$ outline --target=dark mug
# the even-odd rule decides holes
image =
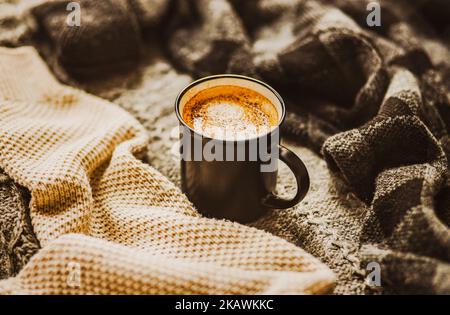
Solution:
[[[180,123],[181,183],[183,191],[202,214],[210,217],[223,218],[244,223],[253,221],[264,214],[269,209],[285,209],[294,206],[304,198],[309,188],[309,178],[307,170],[301,159],[291,151],[279,144],[279,128],[285,117],[285,105],[280,95],[270,86],[258,80],[243,76],[226,74],[206,77],[189,84],[178,96],[175,105],[175,111]],[[183,107],[191,98],[202,90],[221,85],[231,85],[243,87],[257,92],[270,100],[277,110],[279,119],[277,126],[270,129],[267,133],[250,138],[228,140],[224,139],[213,139],[204,135],[190,127],[183,119]],[[284,162],[291,170],[295,176],[297,184],[297,192],[293,198],[285,199],[278,196],[274,193],[276,187],[278,159]],[[206,155],[205,150],[212,154],[213,158]]]

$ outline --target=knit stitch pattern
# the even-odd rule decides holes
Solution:
[[[33,228],[43,248],[33,257],[17,276],[0,282],[0,293],[53,294],[256,294],[260,293],[281,294],[326,293],[333,287],[334,275],[326,266],[300,248],[266,232],[232,222],[201,217],[180,190],[155,169],[135,157],[146,147],[148,138],[145,129],[125,111],[112,103],[58,83],[33,48],[24,47],[16,49],[0,48],[0,72],[7,75],[0,76],[0,165],[14,181],[27,188],[31,192],[30,213]],[[71,266],[79,266],[80,283],[72,283]]]

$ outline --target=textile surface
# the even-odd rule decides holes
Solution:
[[[59,84],[52,76],[33,48],[24,47],[16,49],[1,48],[0,66],[10,75],[0,81],[2,96],[0,115],[2,126],[0,137],[0,164],[13,179],[31,191],[30,214],[34,230],[43,248],[35,255],[16,277],[0,282],[0,291],[15,293],[45,293],[49,294],[78,293],[128,294],[173,293],[235,293],[325,293],[333,283],[333,274],[327,267],[298,247],[268,233],[232,222],[201,217],[182,193],[155,169],[134,157],[146,146],[147,138],[144,128],[130,115],[112,103]],[[68,278],[68,266],[78,265],[80,269],[80,285],[74,285]]]
[[[448,177],[450,114],[450,29],[447,18],[450,13],[449,1],[381,1],[381,27],[368,27],[366,22],[368,1],[240,1],[236,0],[156,1],[110,0],[99,6],[88,1],[80,1],[82,8],[98,19],[85,19],[79,28],[64,26],[67,12],[61,1],[46,1],[26,11],[37,24],[30,23],[28,18],[10,19],[16,21],[1,41],[6,45],[18,46],[31,43],[37,47],[57,77],[63,81],[114,102],[132,114],[145,128],[150,141],[143,153],[145,160],[175,184],[179,186],[179,162],[172,152],[177,143],[173,130],[177,123],[173,110],[173,101],[178,91],[193,79],[204,75],[228,72],[244,74],[260,78],[275,87],[284,97],[288,107],[288,114],[283,126],[286,144],[303,158],[311,175],[311,189],[304,201],[292,209],[272,212],[250,225],[283,238],[320,259],[337,274],[335,293],[450,293],[450,185]],[[381,288],[365,284],[366,265],[376,261],[381,267]],[[295,189],[295,181],[285,166],[280,169],[278,192],[290,195]],[[109,16],[109,24],[99,22],[104,15]]]
[[[29,197],[27,191],[13,182],[14,181],[0,169],[0,201],[1,199],[0,213],[0,279],[8,278],[17,274],[28,261],[39,249],[39,243],[34,233],[30,221],[29,223],[28,207]]]

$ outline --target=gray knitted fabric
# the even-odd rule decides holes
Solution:
[[[448,166],[450,118],[450,51],[449,2],[444,0],[416,1],[382,1],[382,27],[369,28],[366,24],[367,0],[302,1],[249,1],[243,0],[153,1],[151,5],[143,1],[110,0],[100,5],[90,4],[85,7],[95,19],[86,20],[79,29],[57,28],[52,21],[62,21],[67,12],[60,10],[61,4],[46,3],[32,10],[40,26],[36,43],[59,78],[117,103],[134,115],[148,129],[151,139],[145,159],[179,185],[179,162],[173,152],[176,148],[177,121],[173,111],[173,103],[177,93],[195,77],[226,72],[240,73],[260,78],[274,86],[284,97],[288,106],[288,115],[283,127],[286,145],[299,154],[307,165],[311,178],[311,189],[304,201],[292,209],[273,211],[252,224],[284,238],[310,252],[332,268],[338,276],[335,294],[366,293],[450,293],[450,184],[448,178]],[[293,194],[296,186],[292,175],[283,164],[280,169],[278,192],[282,194]],[[381,288],[365,284],[366,267],[372,261],[381,265]],[[98,22],[106,13],[117,29],[122,23],[127,31],[116,30],[105,40],[110,28]],[[119,63],[132,68],[124,72]]]
[[[22,188],[17,185],[0,168],[0,279],[4,279],[16,275],[40,247],[38,240],[35,236],[29,220],[27,206],[29,198],[28,193]]]

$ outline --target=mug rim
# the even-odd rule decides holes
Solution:
[[[286,109],[284,101],[280,94],[272,87],[268,84],[260,80],[250,77],[242,75],[234,74],[218,74],[204,77],[196,80],[192,82],[180,91],[176,98],[175,103],[175,112],[179,122],[183,124],[183,126],[188,128],[192,132],[200,137],[209,139],[214,140],[220,140],[226,142],[232,142],[247,141],[269,135],[276,129],[280,127],[283,122],[284,122],[286,113]],[[181,99],[190,89],[199,84],[203,82],[222,78],[233,78],[247,80],[261,85],[268,89],[279,100],[281,107],[281,116],[275,128],[269,132],[264,134],[253,137],[242,139],[236,140],[218,139],[209,137],[198,132],[189,126],[184,120],[181,115],[179,106]]]

